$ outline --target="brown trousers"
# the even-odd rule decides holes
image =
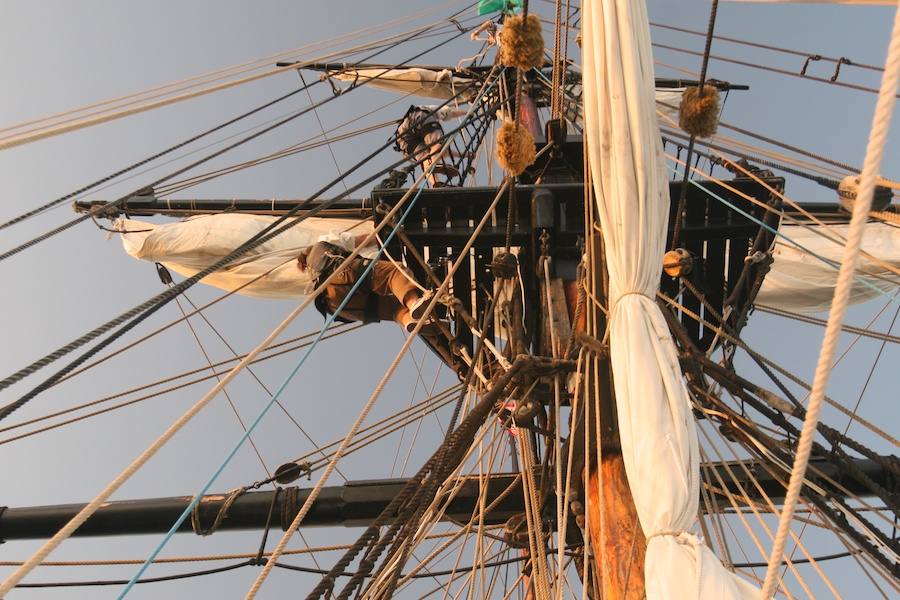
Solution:
[[[412,281],[412,274],[407,267],[395,266],[390,261],[375,261],[371,276],[371,291],[367,293],[365,284],[352,295],[338,316],[343,319],[367,323],[385,320],[393,320],[402,325],[404,314],[409,311],[402,301],[408,292],[418,290]],[[349,293],[357,278],[356,270],[350,265],[336,277],[324,292],[329,312],[334,313]]]

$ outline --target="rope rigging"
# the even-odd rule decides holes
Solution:
[[[718,3],[718,0],[712,0],[706,42],[702,57],[699,85],[696,92],[696,97],[689,97],[688,92],[694,88],[686,88],[681,106],[680,115],[682,128],[689,131],[690,135],[685,163],[690,163],[697,137],[709,137],[715,133],[718,119],[714,112],[711,116],[715,123],[711,127],[705,126],[687,126],[686,121],[686,107],[692,104],[704,106],[703,113],[709,113],[718,109],[718,90],[712,85],[708,91],[705,87],[707,71]],[[677,248],[680,241],[680,233],[682,225],[682,217],[685,207],[690,170],[685,168],[678,205],[675,212],[676,215],[670,250]],[[708,100],[712,100],[712,104],[704,101],[704,93],[709,94]]]
[[[819,54],[815,54],[782,48],[719,35],[713,35],[712,39],[724,41],[756,48],[764,49],[806,58],[814,56],[819,60],[823,60],[837,63],[843,60],[847,64],[858,68],[875,71],[883,74],[884,68],[860,63],[854,61],[848,61],[844,58],[838,59],[825,57]],[[686,33],[696,36],[703,37],[707,36],[707,33],[701,32],[664,24],[651,22],[649,26],[658,28]]]
[[[0,382],[0,391],[92,340],[125,323],[120,329],[22,398],[0,409],[0,420],[52,385],[62,377],[154,313],[176,296],[209,274],[304,220],[326,209],[345,197],[378,179],[406,160],[402,159],[335,197],[309,210],[297,219],[282,226],[291,217],[307,209],[312,202],[340,181],[360,168],[394,142],[390,140],[364,158],[344,174],[327,184],[305,201],[299,204],[245,243],[211,266],[115,319]],[[301,111],[237,142],[153,184],[157,184],[224,153],[228,150],[255,138],[314,109],[315,105]],[[333,100],[338,96],[331,96],[320,102],[317,107]],[[124,201],[129,197],[123,197],[109,204],[116,205]],[[408,60],[413,60],[428,51],[423,51]],[[88,214],[69,225],[94,215]],[[466,122],[453,131],[451,135],[465,126]],[[436,47],[446,44],[447,40],[439,43]],[[92,213],[100,209],[92,209]]]
[[[147,318],[181,293],[199,281],[205,276],[248,252],[253,248],[275,237],[306,218],[334,204],[343,196],[339,196],[315,208],[293,222],[279,228],[275,228],[293,215],[309,205],[308,200],[265,229],[243,245],[204,270],[105,324],[0,382],[0,389],[4,389],[71,352],[121,325],[119,329],[20,399],[0,409],[0,419],[4,418],[36,396],[53,385],[64,376]]]
[[[895,460],[875,454],[853,440],[838,440],[838,432],[819,423],[819,432],[833,444],[831,450],[817,445],[815,454],[841,469],[845,467],[854,479],[864,484],[872,493],[881,498],[895,515],[900,513],[900,507],[892,499],[892,492],[877,485],[856,467],[852,459],[837,446],[848,441],[853,448],[879,463],[885,468],[896,471],[900,466]],[[689,388],[696,398],[701,406],[711,403],[719,413],[705,411],[708,417],[724,423],[733,431],[736,424],[740,423],[738,430],[745,435],[753,435],[758,442],[768,447],[770,451],[782,452],[782,446],[768,442],[768,437],[762,435],[754,420],[742,419],[714,393],[710,393],[708,384],[694,380]],[[736,382],[741,379],[733,373],[727,374],[730,379],[726,381],[726,370],[696,352],[692,357],[701,363],[707,376],[723,384],[744,403],[750,404],[762,415],[766,416],[779,426],[785,428],[791,438],[796,439],[801,431],[794,427],[779,413],[775,413],[765,406],[751,394],[747,394],[732,385],[727,385],[727,381]],[[885,557],[863,538],[856,536],[864,549],[884,564]],[[830,515],[833,522],[838,522],[837,513],[820,502],[813,501],[821,510]],[[860,523],[866,523],[865,519],[852,508],[841,505],[837,510],[850,512]],[[791,415],[803,420],[805,412],[795,400],[796,407]],[[878,538],[883,535],[876,527],[868,525],[869,535]],[[723,413],[730,416],[720,420],[717,415]],[[753,451],[755,446],[745,444],[744,448]],[[782,464],[789,465],[791,461],[785,457]],[[734,478],[734,483],[740,485],[740,478]],[[811,467],[813,471],[821,475],[817,470]],[[760,455],[763,460],[767,457]]]
[[[448,456],[436,453],[423,469],[424,475],[416,475],[419,488],[412,491],[397,506],[393,506],[392,513],[373,525],[374,531],[367,530],[364,535],[365,539],[361,538],[352,548],[340,548],[347,551],[349,556],[353,553],[346,563],[341,562],[332,569],[322,569],[288,565],[278,562],[278,555],[282,553],[289,554],[290,550],[280,548],[273,553],[264,553],[265,537],[258,553],[247,557],[247,561],[226,568],[232,569],[244,566],[261,566],[261,557],[270,556],[268,568],[276,567],[318,574],[322,576],[321,590],[317,587],[309,597],[317,597],[321,596],[343,598],[350,598],[362,595],[374,597],[387,597],[393,595],[402,595],[406,583],[415,578],[445,576],[452,575],[451,581],[456,582],[457,574],[475,570],[482,567],[486,568],[506,564],[520,563],[524,565],[520,578],[524,578],[524,586],[531,586],[531,591],[541,597],[551,597],[552,593],[558,591],[554,586],[560,585],[560,590],[564,584],[553,578],[561,575],[563,571],[563,563],[564,557],[575,561],[573,554],[578,546],[570,542],[564,544],[561,540],[557,545],[560,556],[559,560],[558,573],[546,572],[548,568],[552,571],[552,564],[549,568],[542,560],[542,556],[558,550],[549,548],[552,544],[553,530],[549,535],[542,537],[540,520],[545,517],[537,512],[540,508],[547,508],[529,504],[530,518],[532,525],[529,529],[532,534],[531,545],[529,552],[530,556],[506,559],[486,560],[485,563],[464,568],[455,568],[445,571],[431,571],[419,573],[431,559],[432,555],[425,559],[417,557],[421,563],[411,570],[406,568],[406,563],[412,556],[417,544],[427,532],[430,521],[438,510],[433,500],[435,496],[439,497],[443,494],[451,494],[449,490],[444,490],[439,487],[445,479],[451,478],[459,467],[454,465],[454,460],[459,464],[470,458],[468,455],[460,457],[460,453],[474,452],[476,434],[468,428],[481,427],[485,430],[489,429],[490,420],[493,415],[491,409],[487,409],[480,423],[470,424],[468,420],[473,414],[482,412],[484,399],[473,409],[468,410],[468,415],[460,420],[460,415],[465,414],[466,391],[470,386],[477,387],[477,377],[485,377],[481,374],[487,371],[489,378],[496,375],[490,372],[496,361],[496,358],[484,358],[490,354],[485,350],[486,336],[478,335],[473,353],[467,364],[463,386],[458,393],[458,398],[453,398],[450,394],[457,396],[456,388],[444,392],[440,394],[432,395],[426,400],[419,404],[415,404],[367,428],[361,428],[357,431],[353,430],[348,438],[341,438],[327,445],[314,444],[316,449],[294,460],[299,463],[309,459],[309,472],[315,471],[320,474],[324,469],[323,483],[332,468],[331,461],[334,461],[335,469],[339,459],[354,452],[368,447],[374,442],[412,423],[414,419],[426,414],[432,414],[440,408],[444,408],[455,402],[454,412],[447,431]],[[692,393],[703,400],[696,400],[698,408],[707,416],[707,422],[701,426],[707,435],[719,433],[720,439],[710,439],[710,447],[717,451],[722,446],[726,446],[744,461],[749,456],[769,456],[760,447],[780,448],[779,444],[790,444],[798,437],[796,428],[781,431],[777,428],[782,425],[776,418],[772,420],[779,424],[770,434],[766,428],[761,427],[753,431],[747,431],[749,427],[743,425],[748,417],[743,409],[744,399],[739,394],[735,394],[736,402],[740,405],[740,409],[735,409],[732,404],[724,405],[727,409],[721,409],[717,402],[721,401],[720,396],[697,384],[697,389],[692,389]],[[537,425],[519,426],[520,435],[526,436],[526,442],[519,444],[520,458],[524,471],[522,477],[533,475],[530,467],[546,470],[549,462],[554,461],[557,468],[566,469],[558,453],[554,456],[556,448],[552,439],[552,433],[555,427],[555,437],[559,438],[561,429],[560,423],[564,418],[563,414],[558,405],[549,418],[552,422],[549,426],[542,422]],[[325,144],[329,144],[335,141],[346,139],[359,133],[364,133],[386,125],[385,123],[334,137],[330,136],[335,130],[326,131],[323,125],[322,134],[326,139],[320,142],[316,141],[320,136],[306,140],[283,150],[247,162],[226,167],[178,181],[171,181],[167,179],[165,183],[154,189],[158,192],[167,194],[183,190],[214,177],[273,160]],[[562,355],[566,361],[574,361],[576,357],[576,346],[583,352],[595,352],[599,357],[605,349],[595,338],[577,338],[574,334],[567,339],[559,340],[565,350]],[[743,343],[735,332],[726,327],[719,326],[718,321],[724,317],[718,313],[715,307],[706,302],[704,317],[697,315],[696,320],[705,326],[717,330],[717,334],[728,343],[733,339],[738,346],[743,347]],[[704,500],[707,504],[706,512],[722,519],[717,525],[712,523],[714,517],[709,519],[717,537],[721,537],[731,527],[731,523],[725,523],[725,516],[728,511],[727,507],[722,508],[714,505],[722,502],[719,489],[704,491],[710,498],[704,496]],[[495,308],[500,315],[504,309],[495,306],[495,302],[499,297],[495,291],[487,290],[488,298],[488,307],[481,315],[476,314],[477,319],[469,315],[467,319],[463,317],[464,322],[471,324],[476,323],[480,332],[487,332],[492,330]],[[552,498],[553,502],[560,500],[557,521],[560,528],[557,532],[561,539],[566,529],[566,518],[575,521],[574,514],[570,515],[570,508],[567,504],[571,494],[567,484],[564,493],[560,484],[556,491],[558,498]],[[102,361],[97,361],[90,364],[84,364],[103,347],[98,348],[75,363],[63,373],[61,372],[54,376],[47,387],[64,380]],[[552,92],[550,111],[554,115],[562,113],[565,100],[557,69],[553,71],[554,81],[547,86]],[[555,64],[562,64],[566,62],[559,60],[561,52],[560,46],[568,44],[568,38],[566,34],[564,43],[560,38],[560,30],[566,31],[570,26],[562,22],[561,15],[561,3],[557,3],[556,31],[555,48],[553,58]],[[730,485],[726,486],[727,481],[718,470],[712,469],[706,471],[706,480],[713,486],[712,479],[720,478],[717,483],[724,488],[736,484],[745,485],[737,468],[733,474],[730,469],[727,476],[732,480]],[[779,565],[794,569],[793,565],[807,562],[814,563],[821,560],[827,560],[839,556],[812,556],[806,548],[801,548],[807,557],[795,559],[789,556],[779,557]],[[505,248],[508,252],[513,245],[512,240],[511,225],[513,221],[513,198],[512,181],[508,179],[503,184],[510,187],[510,202],[507,208],[507,228],[505,238]],[[225,373],[216,368],[220,365],[233,363],[235,359],[230,359],[219,363],[211,363],[208,368],[185,372],[175,377],[186,379],[192,374],[198,373],[203,370],[216,373],[184,383],[186,385]],[[473,522],[459,526],[459,531],[453,535],[470,534],[474,532],[479,536],[477,543],[481,544],[481,535],[492,536],[484,527],[478,527],[477,519],[478,515],[473,515]],[[593,582],[588,559],[581,555],[581,561],[580,574],[582,578],[582,584],[585,589],[592,589]],[[587,303],[596,300],[586,293],[584,285],[579,285],[579,292],[575,319],[576,323]],[[735,492],[728,491],[729,499],[733,503],[732,516],[742,511],[739,507],[748,505],[747,501],[741,495],[742,488]],[[389,167],[351,190],[347,190],[336,199],[346,197],[349,193],[377,180],[389,171],[401,165],[404,161],[399,161]],[[750,560],[736,561],[729,557],[725,563],[730,567],[741,569],[752,569],[761,565]],[[765,405],[766,399],[757,398],[753,393],[747,393],[748,398],[759,404],[759,412],[769,414],[774,413],[770,406]],[[477,119],[474,118],[463,124],[445,137],[448,143],[456,143],[455,140],[451,142],[453,133],[467,132],[466,127],[471,127],[472,122]],[[140,390],[162,384],[158,382],[133,389],[95,402],[103,402],[122,395],[135,393]],[[832,511],[832,521],[837,522],[842,518],[847,518],[840,515],[845,509],[838,504],[837,509],[833,506],[826,507]],[[735,442],[729,438],[724,430],[731,428],[734,423],[738,423],[737,429],[739,440]],[[432,259],[433,257],[417,255],[410,251],[405,257],[408,262],[412,258],[420,261],[427,266],[427,259]],[[560,404],[560,394],[565,399],[566,393],[559,390],[559,377],[554,377],[554,383],[556,394],[556,403]],[[847,542],[848,546],[848,551],[839,555],[856,557],[860,553],[851,542]],[[836,437],[830,432],[829,442],[838,447],[844,443],[845,435]],[[164,303],[159,295],[147,302],[159,300],[159,307],[148,307],[144,310],[147,314],[142,320],[152,312],[159,309],[168,299]],[[335,590],[336,580],[342,576],[347,584],[345,588],[339,592]],[[18,584],[22,587],[30,586],[75,585],[80,584],[73,582],[54,584]],[[830,457],[833,451],[823,447],[816,446],[813,451],[818,454],[826,454]],[[729,541],[719,541],[719,548],[723,556],[730,552],[727,548]],[[896,341],[895,337],[888,334],[873,334],[872,336],[892,342]],[[153,578],[143,579],[139,574],[137,578],[128,583],[143,583],[165,578]],[[2,418],[17,408],[10,405],[0,410],[0,418]],[[171,387],[165,390],[160,390],[143,398],[149,398],[179,388]],[[747,441],[744,436],[768,440],[764,444],[761,440],[757,445]],[[580,281],[587,276],[584,272],[583,266],[579,265],[577,279]],[[346,174],[341,176],[331,184],[335,185],[338,181],[345,183],[352,170]],[[21,380],[15,379],[14,381],[0,382],[0,390]],[[426,267],[427,272],[438,286],[443,283]],[[355,560],[360,561],[359,567],[353,570],[348,570],[349,565]],[[8,431],[26,424],[23,423],[0,429],[0,432]],[[764,509],[760,511],[767,513],[758,515],[761,522],[765,522],[768,512]],[[723,430],[706,426],[714,423],[722,424]],[[786,454],[783,456],[779,455],[787,465],[790,461],[790,456]],[[531,482],[531,488],[540,494],[540,487]],[[500,444],[491,444],[490,452],[501,452],[494,447]],[[518,386],[513,389],[515,394],[521,393],[523,388]],[[476,461],[492,462],[493,458],[489,460],[479,456]],[[692,148],[697,160],[701,159],[701,154]],[[678,309],[687,313],[690,309],[679,305]],[[505,544],[503,536],[497,535],[496,539]],[[84,404],[79,407],[68,410],[73,411],[89,406]],[[43,418],[48,419],[63,413],[55,413]],[[258,588],[257,584],[248,597],[252,597]],[[577,479],[577,474],[568,473],[568,477]],[[281,229],[269,231],[273,237]],[[798,573],[797,577],[801,579],[801,584],[806,590],[806,585]],[[11,221],[4,225],[0,225],[0,229],[16,222]],[[757,508],[752,502],[748,504],[755,512]],[[89,582],[84,585],[101,585],[101,583]],[[35,215],[47,207],[43,207],[34,211]],[[704,531],[704,535],[708,539],[714,537]],[[455,293],[466,293],[466,290],[457,289]],[[291,534],[296,527],[292,526],[289,530],[287,535]],[[507,322],[516,319],[509,319],[509,313],[505,313]],[[794,398],[787,394],[799,407],[799,402]],[[176,577],[187,577],[195,574],[184,574]],[[577,365],[580,371],[582,362],[580,358]],[[741,462],[741,468],[747,469],[745,462]],[[508,437],[504,430],[500,430],[501,435]],[[831,163],[836,167],[843,168],[843,165]],[[513,337],[509,337],[511,347],[515,346],[512,342]],[[298,514],[299,520],[294,525],[302,521],[302,516]],[[584,524],[584,515],[581,514],[582,521],[579,526]],[[699,294],[702,302],[702,294],[695,290],[694,294]],[[705,527],[707,523],[705,519],[700,519]],[[136,326],[139,321],[135,320],[131,327]],[[16,438],[0,441],[2,444]],[[435,549],[434,555],[438,554],[441,549]],[[356,88],[355,84],[344,91]],[[507,419],[506,426],[510,425],[512,421]],[[717,145],[710,144],[710,148],[715,149]],[[459,260],[465,260],[466,255],[462,255]],[[491,509],[480,511],[483,515]],[[691,151],[689,151],[689,157],[686,162],[691,160]],[[846,452],[843,458],[839,457],[834,460],[847,458]],[[886,464],[897,465],[890,461],[886,461]],[[710,155],[702,155],[706,158],[714,158]],[[853,511],[847,511],[847,515],[853,515]],[[565,13],[569,14],[569,9],[567,5]],[[712,458],[708,458],[705,462],[712,462]],[[784,475],[780,471],[776,471],[779,476]],[[751,400],[746,400],[748,405],[752,404]],[[772,500],[767,498],[768,503],[773,504]],[[513,359],[514,357],[507,354],[507,358]],[[285,353],[293,348],[285,348]],[[27,423],[37,422],[37,418]],[[854,328],[844,327],[846,331]],[[887,493],[890,500],[890,493],[882,491],[882,493]],[[589,448],[585,448],[585,452],[591,451]],[[271,483],[274,477],[266,481]],[[828,581],[823,573],[821,577]],[[32,213],[21,218],[28,218]],[[118,334],[123,335],[127,329]],[[539,445],[542,440],[545,446]],[[710,36],[721,40],[718,36]],[[205,570],[196,574],[204,574]],[[60,199],[57,203],[61,202],[66,199]],[[773,505],[771,512],[776,510]],[[467,144],[472,145],[472,139]],[[0,256],[1,261],[6,256]],[[178,293],[183,293],[185,287]],[[177,294],[171,299],[177,299]],[[822,428],[819,432],[828,430]],[[444,585],[442,580],[438,585]],[[94,340],[87,340],[86,344]],[[66,353],[73,351],[73,350],[66,350]],[[506,389],[507,393],[512,385]],[[152,562],[159,562],[155,558]],[[526,561],[533,561],[527,565]],[[476,589],[473,582],[472,589]],[[304,347],[299,344],[295,347]],[[872,525],[873,530],[878,528]],[[250,362],[264,359],[260,358]],[[883,459],[885,457],[875,454]],[[746,460],[747,465],[752,464]],[[226,514],[219,515],[224,518]],[[759,308],[764,311],[764,306]],[[503,219],[502,215],[497,219]],[[236,358],[240,358],[235,352]],[[380,394],[380,388],[376,395]],[[793,416],[799,416],[799,412]],[[753,528],[749,524],[748,529]],[[766,550],[760,550],[763,554]],[[852,446],[847,447],[855,450]],[[594,592],[588,591],[589,595]],[[768,442],[775,439],[773,443]],[[799,546],[799,535],[797,541]],[[784,589],[788,587],[783,584]],[[680,143],[673,140],[673,143]],[[558,439],[555,442],[563,441]],[[701,80],[706,77],[701,76]],[[490,112],[487,108],[485,112]],[[346,126],[346,122],[341,126]],[[85,190],[80,190],[77,194]],[[402,227],[402,222],[398,228]],[[595,415],[598,420],[599,415]],[[742,448],[744,452],[739,452]],[[720,463],[724,460],[720,458]],[[396,225],[395,221],[392,226]],[[264,572],[261,577],[265,576]],[[315,110],[314,106],[311,110]]]
[[[871,93],[878,93],[878,89],[865,86],[847,83],[839,81],[832,81],[827,78],[815,77],[808,75],[802,75],[783,69],[763,66],[745,61],[727,58],[716,55],[710,55],[710,59],[716,60],[722,62],[789,76],[846,88]],[[659,49],[669,50],[680,53],[694,56],[703,57],[702,53],[664,44],[657,43],[653,43],[652,46]]]
[[[267,108],[300,92],[302,88],[274,100],[222,124],[168,148],[141,161],[118,171],[53,201],[17,217],[0,225],[0,229],[19,223],[76,197],[107,182],[187,145]]]
[[[88,219],[109,213],[133,196],[137,196],[146,189],[153,189],[175,177],[264,135],[334,100],[338,96],[331,96],[308,108],[282,119],[271,125],[199,160],[194,162],[127,195],[101,206],[93,208],[88,212],[64,225],[50,231],[0,255],[0,261],[31,247]],[[316,81],[272,102],[266,104],[194,138],[186,141],[126,169],[109,176],[98,182],[35,210],[40,213],[47,208],[54,206],[83,192],[172,151],[259,111],[281,100],[308,89]],[[460,33],[420,52],[397,66],[403,66],[419,57],[435,50],[463,34]],[[407,35],[405,41],[409,41],[428,31],[427,27]],[[387,49],[382,49],[365,57],[364,60],[370,60]],[[31,214],[17,218],[10,223],[21,221]],[[365,85],[368,82],[364,81],[350,89]],[[343,181],[339,176],[338,181]]]

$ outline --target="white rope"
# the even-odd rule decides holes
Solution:
[[[808,410],[802,431],[781,518],[772,553],[769,557],[768,569],[761,596],[763,600],[771,598],[774,592],[775,582],[809,459],[819,416],[830,374],[829,366],[833,359],[847,305],[855,267],[872,200],[877,175],[883,155],[894,105],[894,97],[900,83],[900,6],[898,6],[881,89],[876,109],[862,173],[857,204],[854,209],[842,266],[839,275],[831,311],[818,363]]]
[[[252,600],[269,574],[294,533],[299,527],[335,467],[376,400],[423,325],[425,321],[420,321],[400,351],[371,398],[323,473],[319,481],[310,493],[306,501],[285,533],[281,540],[245,597],[245,600]],[[508,179],[498,192],[492,205],[487,211],[465,246],[460,255],[467,255],[479,233],[491,216],[509,184]],[[413,186],[385,217],[380,227],[375,230],[374,235],[384,227],[417,189],[426,174],[422,173]],[[432,311],[440,295],[446,293],[450,283],[463,261],[456,261],[430,303],[427,312]],[[331,276],[326,282],[330,282]]]
[[[293,69],[278,67],[272,70],[245,77],[192,92],[164,99],[119,111],[71,123],[65,124],[69,119],[59,122],[51,128],[20,135],[3,137],[0,143],[0,151],[100,124],[194,98],[254,81],[267,77],[288,72]],[[327,54],[294,66],[295,68],[339,57],[368,48],[372,42]],[[433,23],[377,40],[378,45],[390,41],[426,31],[444,22],[444,20]],[[131,95],[139,96],[161,88],[177,85],[181,82],[171,84]],[[63,116],[89,109],[96,105],[62,113]],[[424,16],[437,9],[430,9],[416,14]],[[115,102],[122,98],[127,99],[129,95],[106,102]],[[396,22],[402,23],[411,19],[409,17]],[[14,129],[33,122],[6,129]],[[362,31],[378,30],[374,27]],[[324,47],[334,46],[333,41]],[[340,37],[354,39],[350,35]],[[199,76],[200,80],[209,75]],[[209,74],[215,75],[218,71]]]
[[[47,130],[12,138],[0,143],[0,151],[63,134],[75,131],[121,118],[137,114],[179,102],[222,90],[273,75],[286,72],[283,68],[273,70],[181,95],[153,102],[105,115],[84,120]]]
[[[276,339],[287,327],[312,301],[315,296],[312,295],[296,309],[256,348],[251,352],[237,365],[215,386],[174,424],[170,428],[93,500],[88,504],[55,535],[5,581],[0,586],[0,598],[4,597],[11,590],[32,570],[38,565],[106,502],[110,496],[144,465],[182,428],[195,416],[248,365]]]
[[[223,389],[280,335],[291,323],[342,270],[338,269],[318,287],[316,291],[312,294],[280,324],[273,331],[260,345],[248,354],[215,386],[171,427],[92,501],[88,504],[53,537],[0,586],[0,599],[19,582],[101,507],[103,503],[162,448],[181,429],[195,416]],[[390,217],[403,206],[401,200],[387,216]],[[347,260],[351,260],[359,254],[362,246],[355,249]],[[385,220],[369,237],[373,237],[389,220]]]
[[[535,481],[534,472],[534,453],[531,443],[531,438],[527,431],[519,430],[523,434],[518,437],[519,442],[518,447],[520,458],[524,500],[528,530],[530,563],[532,568],[529,580],[531,593],[537,600],[551,600],[550,585],[547,562],[544,550],[543,536],[539,502],[540,490]],[[512,415],[510,419],[514,422]]]
[[[398,39],[416,31],[402,33],[391,37],[384,37],[383,33],[393,25],[398,26],[426,16],[446,7],[445,5],[415,13],[389,23],[380,23],[367,28],[332,38],[326,42],[317,42],[200,75],[99,102],[85,106],[6,127],[0,129],[0,133],[4,134],[0,139],[20,135],[74,120],[75,116],[69,119],[62,118],[116,103],[121,103],[104,111],[122,107],[137,101],[125,102],[131,99],[146,96],[151,99],[160,95],[152,96],[154,92],[171,88],[173,92],[201,85],[204,79],[208,83],[224,77],[230,70],[235,75],[280,62],[297,61],[306,52],[316,49],[323,50],[336,47],[340,44],[362,39],[367,35],[377,36],[373,43],[380,44],[389,39]],[[365,44],[338,51],[312,60],[316,62],[323,62],[329,59],[366,49],[370,44]],[[38,125],[45,122],[49,124],[16,133],[10,133],[29,126]],[[103,111],[95,111],[82,116],[97,114]],[[54,123],[52,119],[60,119]]]

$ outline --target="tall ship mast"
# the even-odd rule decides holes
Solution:
[[[340,37],[46,119],[24,118],[0,137],[0,148],[25,165],[43,146],[88,154],[89,134],[161,114],[179,138],[162,144],[161,125],[119,150],[113,169],[50,199],[19,201],[4,212],[9,297],[0,443],[9,477],[0,506],[4,598],[96,596],[98,586],[124,597],[198,594],[329,597],[638,598],[895,597],[898,593],[896,428],[887,411],[892,369],[877,370],[896,350],[889,323],[899,279],[893,190],[887,118],[898,87],[891,70],[810,53],[802,66],[803,83],[868,97],[876,126],[857,168],[744,128],[776,88],[759,86],[746,61],[726,60],[717,48],[778,51],[733,37],[715,3],[692,15],[693,29],[659,21],[667,7],[623,1],[580,5],[488,2],[432,8]],[[222,96],[197,113],[182,113],[181,103]],[[874,72],[871,83],[846,83],[854,69]],[[835,63],[827,79],[812,74],[822,60]],[[732,19],[755,13],[736,4]],[[802,8],[765,8],[794,16]],[[327,267],[313,249],[330,251]]]

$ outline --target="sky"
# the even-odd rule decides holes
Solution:
[[[413,3],[332,3],[205,1],[116,2],[109,0],[12,2],[0,0],[0,75],[0,128],[283,52],[428,8]],[[152,265],[134,261],[103,231],[86,222],[1,263],[0,364],[8,375],[163,290]],[[291,71],[219,94],[11,149],[0,154],[0,223],[49,202],[265,101],[298,88],[301,76]],[[205,383],[88,424],[75,424],[54,433],[0,446],[1,506],[87,502],[211,384]],[[303,453],[313,437],[317,443],[341,436],[361,401],[371,395],[405,337],[393,324],[378,324],[321,345],[285,390],[285,403],[304,428],[303,433],[277,408],[253,438],[270,469]],[[728,97],[722,120],[853,165],[862,165],[875,96],[714,60],[709,76],[751,86]],[[248,351],[294,308],[294,303],[237,298],[208,310],[209,324],[198,322],[195,332],[181,326],[152,339],[146,352],[126,354],[111,361],[89,384],[63,384],[14,416],[16,421],[93,399],[205,363],[193,335],[201,338],[212,362],[230,356],[219,335],[240,352]],[[893,13],[890,7],[768,5],[722,2],[715,27],[718,35],[876,65],[883,64]],[[242,432],[227,401],[215,402],[144,469],[140,480],[126,485],[115,498],[193,494],[210,477]],[[301,154],[211,182],[175,196],[238,198],[305,197],[370,151],[364,144],[346,142],[335,149]],[[754,315],[747,337],[811,380],[822,330]],[[339,124],[346,119],[337,101],[239,151],[228,162],[288,146]],[[379,453],[351,462],[334,481],[409,474],[419,463],[403,468],[406,455],[426,453],[427,440],[405,438],[397,454]],[[294,366],[295,357],[260,364],[258,376],[272,387],[263,389],[248,377],[228,389],[245,424]],[[434,363],[418,343],[403,364],[410,376],[390,383],[383,395],[400,405],[449,379],[433,365],[416,378],[412,362]],[[707,2],[650,0],[650,21],[705,31],[710,7]],[[44,215],[0,232],[3,252],[73,218],[68,202]],[[252,450],[243,447],[212,489],[224,491],[265,477]],[[886,423],[893,414],[891,373],[880,372],[867,389],[862,408],[870,419]],[[835,393],[857,394],[873,356],[850,357],[833,384]],[[113,198],[131,191],[175,168],[172,162],[92,192],[88,198]],[[243,593],[251,579],[243,571],[202,583],[202,595]],[[769,51],[716,41],[712,54],[773,65]],[[113,542],[91,540],[66,543],[53,557],[64,561],[101,553]],[[11,598],[96,598],[96,589],[55,591],[18,590]],[[834,202],[831,192],[814,185],[797,184],[795,200]],[[135,558],[155,547],[159,540],[148,535],[112,552]],[[247,550],[247,541],[224,536],[211,544],[209,554]],[[0,560],[23,560],[36,543],[0,545]],[[878,79],[861,69],[843,68],[840,80],[877,87]],[[322,325],[319,313],[307,311],[287,334],[299,335]],[[387,123],[402,116],[408,102],[403,100],[372,115],[374,123]],[[472,56],[478,48],[464,39],[445,50],[448,62]],[[303,96],[256,119],[257,124],[276,119],[310,102]],[[276,572],[262,597],[272,597],[293,585],[289,576]],[[140,329],[143,334],[176,318],[178,309],[171,305]],[[883,171],[889,177],[900,155],[898,136],[892,135]],[[187,296],[198,306],[216,298],[218,291],[196,286]],[[650,27],[655,42],[675,43],[685,35]],[[850,315],[860,327],[881,306],[860,308]],[[780,68],[798,72],[804,58],[779,56]],[[40,579],[81,579],[78,569],[62,569]],[[165,586],[134,590],[128,597],[158,597]],[[174,540],[165,553],[177,557],[193,540]],[[373,146],[386,141],[392,131],[387,127],[366,138]],[[657,63],[657,76],[694,76]],[[389,101],[387,94],[374,93],[364,99],[376,108]],[[43,379],[39,373],[11,390],[24,392]],[[832,69],[814,63],[810,71],[829,78]],[[328,532],[311,532],[315,544],[328,539]],[[117,571],[116,577],[131,577],[134,566]],[[699,57],[684,59],[696,73]],[[326,98],[330,91],[316,89],[315,98]]]

